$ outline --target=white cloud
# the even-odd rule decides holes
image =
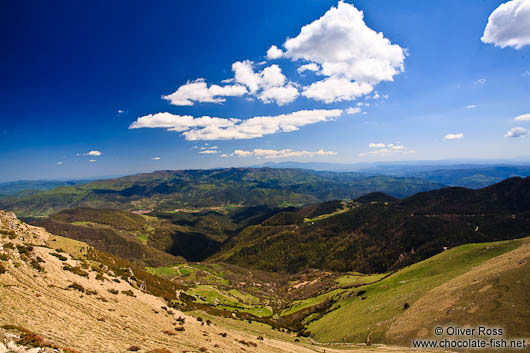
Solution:
[[[225,99],[221,97],[232,96],[241,96],[247,93],[247,89],[241,85],[227,85],[223,86],[215,85],[208,86],[204,79],[200,78],[194,81],[189,81],[184,85],[180,86],[176,91],[168,95],[162,96],[162,98],[168,100],[172,105],[183,106],[189,106],[194,105],[194,102],[200,102],[221,103],[225,101]]]
[[[383,143],[370,143],[369,146],[370,149],[375,148],[384,148],[387,146]]]
[[[343,2],[339,2],[337,7],[333,7],[329,10],[319,19],[303,27],[297,37],[288,39],[283,43],[286,49],[285,56],[294,60],[302,59],[320,64],[324,75],[329,76],[339,75],[354,80],[374,84],[381,81],[392,81],[394,76],[403,70],[404,50],[398,45],[392,44],[382,33],[378,33],[365,25],[363,12],[356,9],[353,5]]]
[[[317,64],[313,63],[308,63],[310,64],[305,64],[298,67],[297,72],[300,74],[304,72],[305,71],[315,71],[315,72],[320,70],[320,68]]]
[[[327,103],[329,103],[352,100],[356,98],[369,93],[373,90],[373,86],[367,83],[353,82],[346,78],[342,78],[333,76],[320,81],[316,81],[304,89],[302,95],[306,97]]]
[[[443,139],[446,140],[459,140],[464,138],[464,134],[462,133],[452,133],[445,135]]]
[[[129,129],[144,128],[165,128],[169,131],[175,131],[182,132],[186,140],[192,141],[201,140],[252,139],[275,133],[296,131],[301,127],[307,125],[331,120],[337,118],[342,114],[342,110],[338,109],[326,110],[318,110],[302,110],[291,113],[274,116],[259,116],[243,120],[231,118],[221,118],[205,116],[196,118],[189,116],[182,116],[169,113],[164,113],[150,114],[139,118],[129,126]]]
[[[276,46],[274,45],[272,45],[267,52],[267,59],[277,59],[283,56],[283,51]]]
[[[477,106],[473,104],[471,105],[467,105],[466,108],[468,109],[472,109],[476,107]]]
[[[281,106],[291,102],[295,100],[299,95],[298,90],[292,85],[288,85],[284,87],[271,87],[263,91],[258,97],[263,103],[269,103],[276,102],[277,105]]]
[[[400,154],[413,154],[417,152],[415,150],[411,150],[404,146],[398,142],[398,143],[394,144],[374,143],[369,144],[370,151],[363,153],[359,153],[358,156],[362,157],[366,157],[376,155],[383,155],[399,153]]]
[[[159,160],[162,158],[158,157],[153,157],[152,160]]]
[[[530,121],[530,114],[524,114],[519,116],[518,116],[514,118],[514,120],[519,121]]]
[[[485,43],[489,43],[502,48],[509,46],[518,49],[530,44],[530,0],[512,0],[499,5],[490,15],[483,35],[481,41]]]
[[[476,85],[483,85],[486,81],[486,79],[484,78],[482,78],[477,80],[473,83]]]
[[[100,151],[96,150],[92,150],[88,152],[83,154],[75,154],[78,156],[100,156],[102,153]]]
[[[92,159],[90,159],[89,162],[92,163],[96,162],[96,160]]]
[[[345,112],[350,115],[353,115],[361,112],[361,109],[357,107],[349,107],[351,108],[347,108]]]
[[[198,153],[200,154],[214,154],[218,153],[218,151],[214,149],[206,149],[208,150],[203,150]]]
[[[121,109],[118,109],[117,112],[120,116],[122,114],[125,113],[125,111]]]
[[[63,163],[64,162],[60,161],[55,164],[59,165],[62,165]]]
[[[314,83],[303,93],[306,97],[327,102],[350,100],[372,91],[374,85],[382,81],[393,81],[393,77],[404,70],[405,50],[398,45],[392,43],[380,33],[375,31],[367,26],[364,21],[364,14],[352,5],[341,1],[337,6],[330,9],[320,18],[302,27],[300,33],[294,38],[287,39],[283,45],[286,50],[282,55],[294,61],[302,60],[321,65],[320,75],[328,76],[327,82]],[[347,89],[348,93],[341,92],[336,86]]]
[[[528,129],[521,127],[516,127],[511,129],[503,136],[506,137],[515,138],[524,137],[530,133]]]
[[[271,159],[283,158],[296,157],[306,157],[323,156],[336,155],[337,153],[333,151],[325,151],[321,149],[313,152],[304,150],[300,151],[296,151],[289,149],[278,150],[270,149],[254,149],[253,151],[235,150],[232,154],[228,155],[222,155],[222,157],[234,156],[239,157],[253,157]]]

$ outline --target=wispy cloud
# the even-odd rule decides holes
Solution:
[[[153,157],[152,160],[160,160],[161,158],[157,156],[158,157]]]
[[[358,156],[362,157],[366,157],[376,155],[399,154],[413,154],[417,152],[415,150],[411,150],[406,147],[400,143],[393,144],[375,143],[370,143],[368,147],[369,147],[369,151],[363,153],[359,153]]]
[[[468,109],[472,109],[476,107],[476,105],[472,104],[471,105],[467,105],[466,108]]]
[[[299,151],[288,149],[277,150],[271,149],[255,149],[251,151],[241,150],[235,150],[231,155],[225,154],[221,155],[221,157],[253,157],[269,159],[274,159],[296,157],[306,157],[325,156],[336,155],[337,153],[333,151],[326,151],[322,149],[315,151],[309,151],[303,150]]]
[[[477,80],[473,83],[476,85],[483,85],[486,81],[486,79],[485,78],[481,78]]]
[[[62,161],[59,161],[55,164],[60,165],[64,164],[63,163]]]
[[[92,159],[90,159],[89,162],[92,163],[96,162],[96,160]]]
[[[221,118],[205,116],[196,118],[189,116],[176,115],[169,113],[160,113],[147,115],[139,118],[129,126],[130,129],[146,128],[165,128],[169,131],[174,131],[181,132],[187,141],[208,140],[251,139],[281,132],[290,132],[299,130],[300,127],[311,124],[328,121],[337,118],[342,114],[342,110],[338,109],[330,110],[303,110],[291,113],[273,116],[259,116],[243,120],[232,118]]]
[[[464,138],[464,134],[462,133],[452,133],[445,135],[443,139],[446,140],[459,140]]]
[[[530,113],[528,114],[526,114],[520,115],[514,118],[514,120],[519,121],[530,121]]]
[[[203,150],[197,153],[202,154],[217,154],[218,152],[217,150],[213,149],[206,149],[208,150]]]

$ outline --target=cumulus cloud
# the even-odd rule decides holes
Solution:
[[[241,85],[224,85],[226,86],[212,85],[208,86],[204,79],[200,78],[194,81],[189,81],[184,85],[180,86],[176,91],[168,95],[162,96],[162,98],[169,101],[171,105],[184,106],[189,106],[194,105],[194,102],[222,103],[226,99],[222,97],[233,96],[241,96],[247,93],[247,89]]]
[[[305,71],[315,71],[315,72],[320,70],[320,68],[317,64],[313,63],[308,63],[310,64],[305,64],[300,66],[297,68],[297,72],[300,74],[304,72]]]
[[[291,102],[295,100],[299,95],[298,89],[292,85],[288,85],[283,87],[271,87],[263,91],[258,97],[261,101],[265,103],[269,103],[276,102],[277,105],[281,106]]]
[[[452,133],[445,135],[443,139],[446,140],[459,140],[464,138],[464,134],[462,133]]]
[[[519,116],[518,116],[514,118],[514,120],[519,121],[530,121],[530,114],[524,114]]]
[[[274,45],[272,45],[267,52],[267,59],[277,59],[283,56],[283,51],[276,46]]]
[[[159,160],[162,158],[158,157],[153,157],[152,160]]]
[[[379,155],[396,154],[396,153],[403,154],[413,154],[417,152],[408,148],[399,143],[394,144],[374,143],[369,143],[369,151],[364,153],[359,153],[358,156],[362,157],[366,157],[375,155]]]
[[[330,77],[321,83],[314,83],[306,89],[303,96],[328,103],[344,100],[350,100],[372,91],[374,85],[382,81],[393,81],[393,77],[404,70],[405,50],[396,44],[392,44],[381,32],[377,32],[367,26],[364,21],[364,14],[352,5],[344,2],[339,2],[337,6],[330,9],[320,18],[302,27],[300,33],[295,37],[286,40],[283,45],[285,49],[283,56],[294,61],[301,60],[320,65],[319,74]],[[341,93],[339,89],[334,89],[339,83],[341,88],[346,88],[350,93]],[[339,94],[335,98],[332,94]]]
[[[163,113],[151,114],[140,117],[128,127],[129,129],[146,128],[165,128],[169,131],[174,131],[181,132],[187,141],[207,140],[251,139],[261,137],[265,135],[283,132],[289,132],[299,130],[300,127],[311,124],[328,121],[339,117],[342,113],[341,109],[323,110],[302,110],[291,113],[272,116],[258,116],[244,120],[232,118],[221,118],[205,116],[195,118],[191,116],[187,116],[175,115],[167,112]]]
[[[481,40],[482,42],[492,44],[499,47],[504,48],[508,46],[518,49],[530,44],[530,0],[512,0],[499,5],[490,15]]]
[[[504,137],[515,138],[524,137],[530,133],[528,129],[521,127],[517,127],[510,129],[504,136]]]
[[[271,159],[283,158],[296,157],[304,157],[325,156],[336,155],[337,153],[333,151],[326,151],[321,149],[313,152],[304,150],[300,151],[297,151],[289,149],[278,150],[270,149],[255,149],[251,151],[240,150],[236,150],[230,155],[225,154],[221,156],[224,157],[232,156],[239,157],[253,157]]]

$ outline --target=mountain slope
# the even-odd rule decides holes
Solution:
[[[354,204],[350,210],[336,213],[299,223],[269,225],[265,223],[247,228],[224,244],[220,252],[211,257],[211,261],[223,261],[245,267],[276,271],[296,272],[309,268],[315,268],[339,271],[357,271],[365,273],[386,272],[430,257],[448,248],[468,243],[512,239],[527,236],[530,232],[530,178],[512,178],[498,184],[479,190],[459,188],[449,188],[420,193],[404,200],[384,203]]]
[[[501,327],[505,329],[505,337],[520,338],[528,338],[530,307],[527,294],[530,290],[530,283],[526,280],[530,272],[530,238],[490,243],[469,244],[445,251],[433,257],[400,270],[387,277],[372,284],[358,286],[343,292],[334,298],[332,307],[319,317],[311,319],[306,328],[317,341],[324,342],[344,341],[349,342],[365,342],[369,334],[372,341],[407,345],[411,346],[411,339],[434,338],[433,327],[450,325],[475,327],[479,325],[493,327]]]

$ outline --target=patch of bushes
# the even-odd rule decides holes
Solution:
[[[44,272],[44,269],[36,259],[32,259],[29,264],[30,264],[31,267],[35,269],[39,272]]]
[[[9,256],[6,254],[0,254],[0,260],[7,261],[9,260]]]
[[[20,245],[16,245],[17,250],[19,251],[20,255],[29,255],[33,251],[33,247],[31,246]]]
[[[119,291],[115,289],[108,289],[108,292],[114,295],[118,295],[119,293]]]
[[[249,341],[241,340],[237,340],[237,342],[243,345],[250,347],[250,346],[255,347],[257,347],[257,344],[253,342]]]
[[[9,242],[9,243],[4,244],[3,248],[4,247],[6,249],[14,250],[15,248],[14,244]]]
[[[79,267],[74,267],[67,264],[63,266],[63,270],[65,270],[73,273],[80,276],[88,278],[88,273]]]
[[[136,297],[132,290],[127,290],[123,291],[122,289],[121,293],[131,297]]]
[[[66,288],[70,289],[73,289],[81,292],[84,293],[86,292],[84,287],[78,283],[76,282],[75,282],[71,284]]]
[[[63,256],[63,255],[56,252],[52,252],[54,253],[50,253],[50,255],[56,257],[61,261],[66,261],[67,259],[67,257]]]

